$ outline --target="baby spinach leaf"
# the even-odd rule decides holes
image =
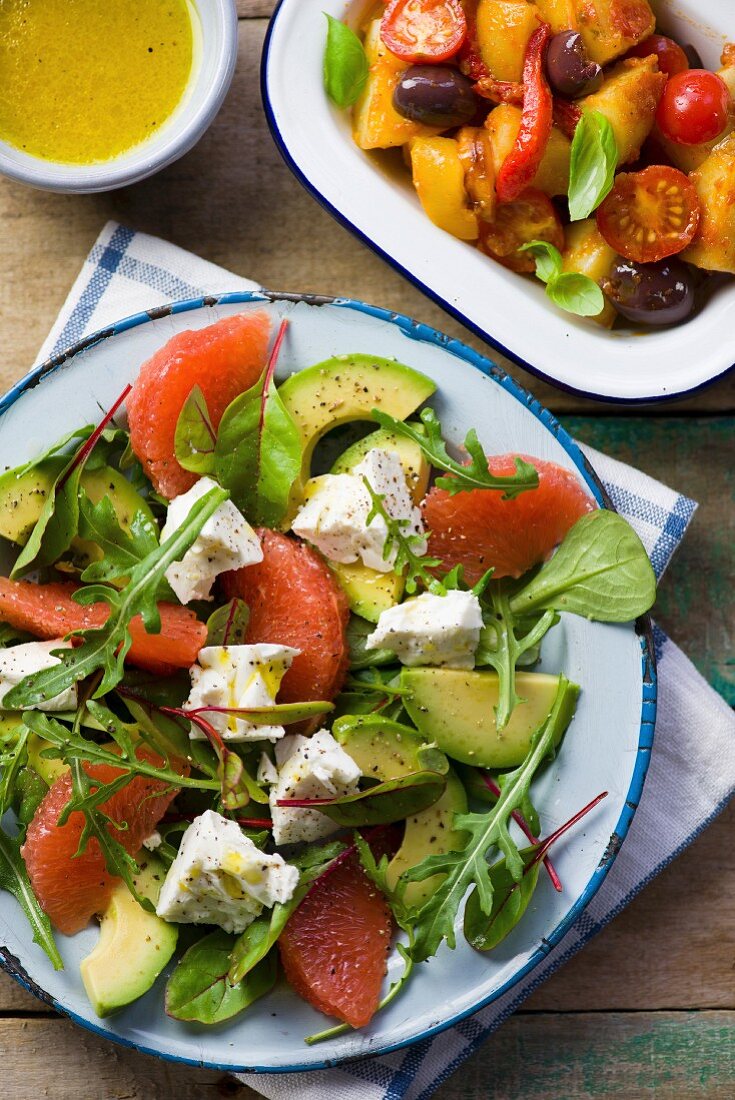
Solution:
[[[317,809],[325,814],[342,827],[357,827],[387,824],[402,820],[431,806],[441,797],[446,786],[446,777],[433,771],[418,771],[379,783],[363,791],[330,799],[282,799],[277,802],[278,806],[297,808],[307,807]]]
[[[291,487],[301,471],[302,447],[300,431],[284,405],[273,382],[274,358],[263,376],[250,390],[237,397],[227,408],[220,423],[214,454],[214,468],[219,483],[229,491],[236,506],[254,524],[277,527],[287,513]]]
[[[488,915],[492,909],[493,887],[487,858],[495,847],[504,855],[511,875],[520,881],[524,866],[517,846],[510,832],[511,814],[518,809],[529,819],[530,787],[533,777],[572,718],[579,689],[561,676],[555,702],[547,721],[539,731],[527,756],[519,767],[499,777],[501,794],[496,803],[486,813],[455,814],[454,828],[466,834],[463,849],[427,857],[402,875],[400,882],[422,881],[438,873],[446,875],[439,887],[415,915],[415,938],[412,955],[416,962],[433,956],[444,939],[452,949],[456,944],[455,921],[461,903],[472,886],[477,888],[481,910]]]
[[[214,611],[207,621],[207,646],[222,646],[243,644],[245,639],[249,620],[249,609],[246,602],[238,598],[233,598],[226,604]]]
[[[570,172],[568,192],[570,220],[575,221],[587,218],[605,198],[613,186],[618,157],[618,149],[613,129],[608,119],[601,112],[584,110],[576,127],[571,147]]]
[[[372,650],[367,649],[365,644],[368,636],[375,630],[375,624],[371,623],[357,615],[352,614],[349,620],[346,633],[350,658],[350,668],[355,671],[372,667],[397,663],[397,659],[394,653],[388,649]]]
[[[231,1019],[273,988],[277,975],[277,961],[275,953],[268,954],[240,981],[234,985],[228,981],[229,960],[236,938],[220,929],[211,933],[195,944],[184,954],[167,983],[165,998],[166,1013],[174,1019],[212,1025]]]
[[[517,614],[525,614],[543,609],[572,612],[592,620],[607,622],[627,622],[648,611],[655,601],[656,580],[650,561],[640,540],[630,524],[615,512],[600,509],[583,516],[571,529],[555,554],[528,583],[510,598],[510,610]]]
[[[217,433],[211,421],[205,397],[200,387],[196,384],[190,392],[181,410],[176,424],[174,445],[176,459],[182,467],[190,471],[204,475],[212,474],[215,468],[214,451]]]
[[[207,520],[227,497],[227,493],[217,486],[195,503],[184,523],[164,543],[153,550],[131,570],[127,585],[120,591],[101,584],[89,585],[74,592],[75,601],[85,606],[103,601],[110,605],[110,615],[102,627],[86,629],[78,633],[84,639],[80,647],[58,649],[59,664],[25,678],[5,696],[5,705],[15,709],[23,709],[53,698],[78,681],[102,668],[103,675],[95,694],[98,699],[118,684],[123,676],[125,657],[131,646],[130,621],[139,614],[147,631],[153,633],[160,631],[161,623],[157,602],[158,589],[170,564],[181,559],[193,543]]]
[[[328,25],[326,46],[324,57],[324,86],[331,100],[340,108],[345,108],[354,104],[366,84],[369,73],[369,66],[363,45],[357,35],[342,22],[325,13]]]
[[[135,512],[128,531],[122,528],[110,498],[105,495],[96,505],[80,487],[79,501],[78,535],[96,544],[103,552],[103,558],[91,563],[82,574],[82,580],[86,582],[111,581],[128,576],[133,568],[156,549],[159,544],[159,535],[157,527],[142,510]]]
[[[504,499],[511,499],[538,486],[538,474],[535,468],[520,457],[515,458],[516,472],[508,476],[493,475],[489,469],[489,460],[480,443],[475,430],[471,429],[465,437],[464,448],[470,457],[469,463],[458,462],[450,456],[441,433],[441,424],[433,408],[424,408],[420,414],[420,418],[425,430],[421,431],[412,425],[401,421],[378,409],[372,409],[372,418],[384,428],[415,441],[435,468],[445,471],[454,476],[437,478],[436,484],[453,495],[462,491],[468,491],[479,488],[504,490]]]
[[[34,941],[44,950],[55,970],[63,970],[63,962],[56,946],[49,919],[42,910],[32,889],[25,865],[20,853],[20,845],[18,839],[10,836],[0,827],[0,889],[12,894],[20,904],[32,928]]]

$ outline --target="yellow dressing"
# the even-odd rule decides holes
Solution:
[[[146,140],[169,118],[183,97],[191,73],[194,50],[194,29],[188,0],[0,0],[0,139],[38,158],[64,163],[87,164],[108,161]]]

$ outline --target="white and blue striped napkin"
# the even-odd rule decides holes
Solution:
[[[735,791],[735,715],[659,628],[654,628],[659,684],[657,725],[651,763],[640,804],[625,842],[604,883],[580,919],[526,980],[488,1007],[437,1036],[395,1053],[311,1073],[244,1075],[240,1079],[272,1100],[425,1100],[550,975],[610,921],[715,818]],[[41,352],[39,362],[122,317],[178,299],[253,288],[258,285],[153,237],[108,222],[94,246]],[[639,533],[659,578],[682,540],[697,504],[633,468],[584,447],[616,507]],[[667,828],[658,827],[664,816]]]

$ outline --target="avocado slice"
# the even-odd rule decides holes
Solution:
[[[62,456],[51,456],[19,476],[12,470],[0,476],[0,536],[20,545],[25,544],[39,518],[45,501],[56,479],[68,460]],[[95,505],[104,497],[108,495],[123,530],[129,530],[135,513],[141,510],[149,521],[155,522],[149,506],[123,474],[108,465],[95,470],[84,470],[81,476],[81,486]],[[81,568],[102,557],[102,551],[93,543],[76,537],[72,543],[76,564]]]
[[[396,361],[363,354],[354,354],[335,357],[293,374],[279,388],[279,394],[287,410],[299,428],[304,452],[300,487],[296,497],[297,503],[303,485],[309,477],[314,448],[325,433],[335,427],[350,421],[370,420],[372,408],[379,408],[401,420],[409,416],[436,391],[435,383],[424,375]]]
[[[467,671],[444,668],[418,667],[402,669],[400,677],[404,707],[424,737],[435,742],[450,757],[463,763],[489,768],[508,768],[520,764],[529,752],[533,734],[550,713],[558,688],[559,676],[521,671],[516,676],[517,693],[524,701],[516,706],[505,729],[500,733],[495,726],[494,708],[498,701],[498,675],[491,671]],[[571,720],[576,694],[570,693]]]
[[[426,856],[450,851],[461,846],[461,835],[452,829],[455,814],[467,812],[467,797],[462,783],[450,767],[445,755],[434,746],[425,744],[420,734],[410,727],[373,715],[343,717],[334,723],[332,734],[355,761],[367,777],[382,781],[424,769],[438,771],[446,775],[447,785],[440,799],[426,810],[406,819],[403,842],[388,866],[387,879],[389,886],[393,887],[402,873],[421,862]],[[421,906],[441,884],[442,875],[436,875],[423,881],[408,884],[405,894],[406,904]]]
[[[87,995],[98,1016],[105,1017],[136,1000],[149,990],[174,953],[178,937],[178,927],[143,909],[130,892],[124,882],[119,882],[114,889],[108,905],[101,917],[99,940],[92,952],[80,962],[80,971]],[[162,862],[146,851],[138,856],[141,869],[134,879],[137,890],[155,904],[166,873]]]
[[[404,578],[393,572],[383,573],[369,568],[359,561],[351,564],[328,562],[347,597],[350,608],[353,612],[373,623],[377,623],[381,613],[399,602],[402,598],[405,585]],[[361,439],[345,450],[332,467],[331,474],[350,473],[371,449],[381,449],[398,453],[414,503],[418,504],[423,499],[428,486],[430,467],[420,448],[414,441],[384,429],[380,429]],[[308,495],[308,482],[305,491]]]
[[[28,763],[40,776],[49,787],[63,774],[69,770],[69,765],[63,762],[62,758],[48,758],[41,755],[42,751],[53,748],[51,743],[35,734],[30,734],[27,743]]]

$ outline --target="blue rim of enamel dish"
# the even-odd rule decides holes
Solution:
[[[260,77],[262,105],[275,144],[283,159],[300,184],[333,218],[397,271],[427,297],[480,339],[487,342],[523,369],[563,391],[607,403],[634,406],[674,401],[706,389],[735,371],[735,362],[705,381],[687,389],[678,390],[674,393],[640,397],[624,397],[602,394],[566,383],[526,360],[470,319],[403,265],[352,222],[322,194],[304,173],[293,158],[280,131],[270,99],[267,73],[270,56],[271,41],[277,20],[285,0],[278,0],[267,30],[262,51]]]
[[[424,1041],[451,1027],[502,997],[543,961],[575,923],[600,888],[614,862],[628,832],[642,793],[653,745],[657,700],[657,684],[655,650],[650,618],[646,614],[635,625],[641,648],[642,692],[640,729],[635,765],[621,813],[601,861],[586,886],[563,920],[545,937],[525,964],[505,983],[486,998],[412,1038],[374,1048],[364,1054],[329,1057],[317,1063],[296,1063],[286,1066],[228,1065],[167,1053],[114,1034],[72,1011],[39,987],[11,954],[0,949],[0,966],[31,993],[84,1028],[121,1045],[177,1063],[232,1073],[281,1073],[320,1070],[364,1058],[387,1054]],[[0,418],[15,402],[84,351],[126,331],[167,316],[223,305],[288,302],[351,310],[396,326],[405,337],[436,346],[469,364],[494,381],[532,413],[566,451],[600,507],[615,510],[601,482],[581,450],[551,412],[492,361],[453,338],[411,318],[352,299],[263,291],[243,291],[182,301],[131,316],[89,336],[36,367],[0,400]]]

